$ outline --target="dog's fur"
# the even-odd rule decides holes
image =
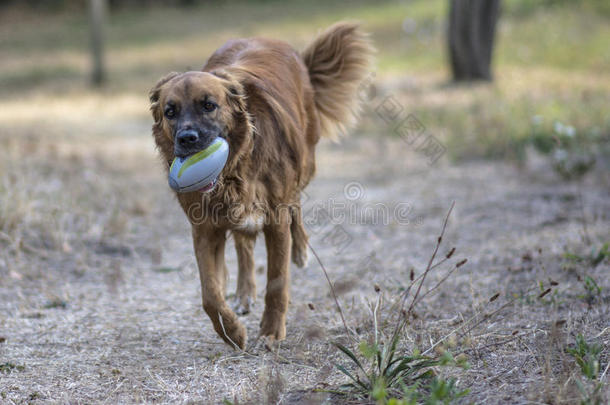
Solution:
[[[285,339],[285,324],[289,297],[289,258],[301,268],[307,259],[307,235],[302,223],[300,193],[315,173],[315,147],[321,136],[333,138],[354,120],[358,105],[356,93],[370,66],[372,47],[367,37],[359,31],[357,24],[337,23],[322,33],[300,54],[284,42],[259,38],[231,40],[216,51],[209,59],[201,72],[172,73],[162,78],[150,92],[151,111],[154,119],[153,136],[167,169],[177,154],[185,155],[203,149],[217,136],[223,136],[229,144],[229,157],[215,188],[208,193],[194,192],[178,194],[178,199],[191,223],[195,251],[201,278],[203,306],[218,334],[228,343],[244,349],[247,332],[225,300],[226,270],[224,249],[228,231],[233,233],[238,257],[238,278],[235,307],[238,313],[248,313],[255,296],[253,249],[257,232],[264,232],[267,254],[267,286],[260,334],[270,341]],[[176,141],[176,133],[186,128],[200,134],[195,150],[186,150]]]

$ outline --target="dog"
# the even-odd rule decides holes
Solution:
[[[232,346],[243,349],[247,341],[246,331],[238,316],[249,312],[256,296],[253,251],[257,234],[263,232],[267,253],[267,282],[264,310],[260,324],[260,334],[270,345],[286,337],[286,316],[289,302],[290,260],[300,267],[306,265],[308,238],[302,219],[300,195],[315,174],[315,147],[321,137],[335,139],[355,121],[359,107],[358,88],[369,72],[374,50],[368,36],[354,23],[340,22],[323,31],[300,53],[283,41],[259,38],[229,40],[209,58],[201,71],[169,74],[159,80],[149,94],[153,119],[152,134],[166,170],[176,157],[185,157],[204,149],[217,137],[223,137],[229,143],[229,154],[226,165],[215,183],[198,192],[178,193],[177,198],[192,226],[193,243],[200,275],[203,307],[219,336]],[[225,301],[227,273],[224,257],[225,244],[229,234],[233,234],[238,260],[237,292],[232,306]]]

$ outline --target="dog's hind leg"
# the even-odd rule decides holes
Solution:
[[[300,268],[307,266],[308,256],[308,237],[303,223],[301,207],[299,203],[291,212],[291,224],[290,228],[292,239],[292,262]]]
[[[254,257],[254,248],[256,235],[237,232],[233,233],[238,262],[238,269],[237,288],[234,301],[232,307],[238,315],[248,314],[254,302],[256,295],[255,266]]]

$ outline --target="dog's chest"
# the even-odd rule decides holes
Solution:
[[[234,229],[242,232],[249,233],[256,233],[260,232],[263,228],[265,217],[262,213],[254,211],[244,214],[237,222]]]
[[[235,201],[230,203],[225,202],[214,204],[215,203],[207,204],[206,210],[209,217],[215,225],[237,231],[251,234],[255,234],[262,231],[268,216],[266,204],[249,202],[247,203]]]

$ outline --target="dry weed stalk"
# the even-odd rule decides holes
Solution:
[[[454,273],[455,271],[466,263],[467,259],[460,260],[450,271],[449,270],[437,284],[428,290],[420,297],[421,290],[427,276],[431,271],[447,261],[452,257],[456,250],[454,246],[439,262],[434,263],[444,236],[449,218],[455,205],[453,201],[445,217],[440,234],[437,239],[435,247],[429,259],[425,270],[420,276],[415,277],[411,273],[411,282],[396,302],[392,305],[391,309],[394,310],[397,304],[400,303],[400,317],[392,334],[393,341],[402,331],[407,324],[409,319],[413,314],[416,304],[436,289]],[[327,270],[316,251],[308,241],[308,245],[321,268],[327,281],[337,309],[340,315],[346,333],[350,338],[354,339],[355,332],[350,329],[345,318],[344,313]],[[412,287],[419,282],[417,289],[407,310],[405,310],[406,302]],[[375,318],[375,325],[377,320]]]
[[[410,284],[399,299],[400,303],[400,318],[396,325],[392,335],[392,342],[400,335],[412,316],[416,304],[423,285],[428,274],[435,268],[453,256],[456,248],[452,248],[442,260],[435,264],[433,264],[443,239],[448,221],[456,202],[452,202],[443,223],[440,235],[438,236],[434,250],[428,261],[427,267],[420,277],[413,279]],[[435,289],[457,269],[466,263],[465,259],[457,263],[440,282],[425,293],[422,299]],[[407,310],[404,309],[406,304],[407,299],[412,288],[419,280],[416,291]]]
[[[339,312],[343,325],[347,335],[348,336],[355,339],[353,336],[354,332],[350,330],[345,319],[344,314],[342,308],[340,304],[332,282],[331,281],[327,271],[323,263],[315,250],[308,241],[306,242],[314,255],[322,270],[329,285],[331,293],[335,302],[336,307]]]
[[[448,352],[437,358],[427,357],[416,352],[410,355],[399,354],[397,347],[404,330],[414,313],[415,306],[426,296],[438,288],[453,272],[466,263],[466,258],[460,261],[435,285],[422,294],[422,288],[429,273],[434,269],[451,258],[455,252],[455,248],[450,249],[443,259],[435,263],[436,258],[445,233],[449,217],[455,205],[454,201],[445,217],[441,231],[423,274],[416,278],[412,269],[410,276],[411,283],[392,306],[393,310],[399,305],[399,317],[388,340],[381,340],[378,321],[378,313],[382,304],[381,288],[376,284],[374,287],[377,297],[375,304],[370,307],[373,319],[374,343],[371,345],[365,341],[360,342],[359,349],[362,359],[353,351],[338,342],[332,342],[360,371],[354,374],[341,365],[335,364],[339,370],[350,378],[351,382],[343,386],[351,391],[339,391],[338,393],[374,398],[378,403],[385,403],[388,395],[407,396],[412,399],[417,398],[421,380],[430,380],[428,389],[437,393],[442,391],[445,398],[457,398],[466,394],[468,390],[458,391],[454,379],[444,380],[435,379],[432,367],[449,365],[463,367],[469,367],[464,359],[456,361]],[[310,246],[325,275],[348,336],[353,337],[345,318],[327,271],[314,249]],[[412,287],[417,287],[409,305],[405,310]],[[400,392],[410,385],[409,392]]]

